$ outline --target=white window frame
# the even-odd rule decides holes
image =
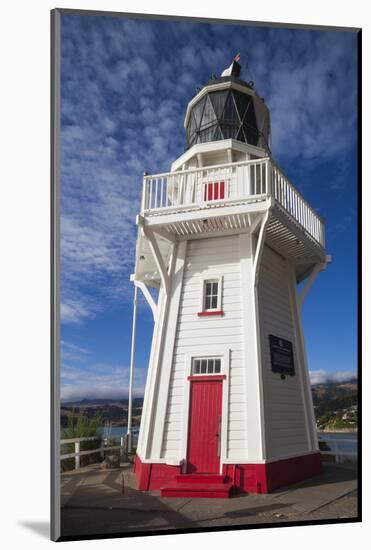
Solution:
[[[200,308],[200,312],[205,312],[222,311],[222,303],[223,281],[223,276],[219,275],[211,275],[202,278]],[[205,308],[206,288],[206,283],[216,282],[218,284],[217,307],[208,309]]]
[[[191,376],[212,376],[217,375],[215,376],[221,375],[223,374],[222,370],[223,356],[219,355],[209,354],[211,355],[205,356],[206,355],[192,357],[191,364]],[[208,372],[208,371],[203,373],[201,372],[194,372],[194,365],[195,361],[208,361],[213,359],[214,363],[214,370],[215,368],[215,360],[219,360],[220,362],[220,368],[219,372]],[[208,365],[205,367],[208,368]]]

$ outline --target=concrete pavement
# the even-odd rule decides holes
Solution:
[[[129,472],[127,466],[117,470],[102,470],[98,464],[61,475],[62,513],[62,535],[69,536],[141,532],[157,530],[191,530],[195,528],[283,522],[357,517],[357,474],[354,468],[329,464],[324,466],[324,471],[322,475],[268,495],[237,495],[229,499],[205,499],[161,498],[159,492],[145,493],[136,490],[134,477]],[[126,486],[123,491],[123,473]]]

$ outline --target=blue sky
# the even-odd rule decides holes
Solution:
[[[234,25],[72,15],[62,15],[61,52],[62,65],[61,196],[61,311],[62,399],[79,399],[85,397],[120,397],[127,394],[133,290],[128,278],[133,271],[136,235],[135,216],[139,209],[142,174],[168,171],[171,163],[184,151],[183,117],[188,102],[213,73],[220,74],[237,52],[241,52],[242,78],[252,81],[272,112],[272,153],[286,174],[309,202],[327,220],[327,252],[333,256],[333,263],[317,279],[304,304],[303,319],[312,382],[345,378],[356,371],[357,316],[356,305],[357,280],[356,265],[357,216],[356,129],[356,33],[277,29]],[[135,382],[136,395],[143,393],[153,324],[150,310],[140,295]]]

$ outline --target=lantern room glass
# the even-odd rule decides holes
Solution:
[[[253,99],[251,95],[243,93],[233,89],[227,90],[209,92],[205,95],[192,107],[188,121],[186,131],[186,150],[195,144],[221,140],[226,139],[235,139],[256,146],[258,145],[259,137]]]

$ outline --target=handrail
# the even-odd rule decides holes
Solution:
[[[179,212],[194,208],[198,209],[212,206],[219,207],[232,204],[236,202],[254,202],[272,196],[280,207],[313,239],[324,248],[325,244],[324,220],[308,203],[301,194],[284,174],[276,162],[269,157],[225,164],[199,167],[191,169],[143,176],[143,191],[141,212],[145,215],[156,215],[169,213],[175,209]]]
[[[259,163],[271,160],[270,157],[261,157],[263,158],[231,163],[227,163],[200,167],[170,172],[161,173],[155,174],[148,174],[142,177],[145,180],[155,178],[172,176],[181,175],[187,175],[192,173],[199,172],[207,170],[212,170],[232,167],[236,167],[246,165]]]
[[[99,439],[102,437],[100,436],[94,436],[90,437],[84,437],[76,438],[64,439],[60,441],[60,444],[63,445],[78,442],[89,441]]]
[[[106,440],[108,438],[103,438],[102,436],[93,436],[91,437],[85,437],[64,439],[60,441],[60,445],[74,444],[75,448],[74,452],[70,453],[65,453],[60,455],[60,461],[65,460],[71,458],[75,458],[75,469],[80,469],[80,457],[86,455],[100,453],[102,458],[104,457],[104,452],[111,450],[120,449],[120,455],[123,456],[127,453],[127,437],[123,436],[119,438],[117,437],[110,437],[109,440],[114,441],[120,439],[120,445],[111,445],[109,446],[104,444],[100,447],[95,449],[80,450],[80,443],[86,441],[90,441],[99,439]]]
[[[313,211],[318,218],[324,223],[326,222],[325,218],[322,216],[312,208],[304,197],[302,193],[298,190],[290,180],[288,180],[290,184],[295,190],[296,194],[301,197],[301,198]],[[270,163],[278,169],[282,174],[284,173],[282,168],[281,167],[276,161],[271,158],[269,159]]]

